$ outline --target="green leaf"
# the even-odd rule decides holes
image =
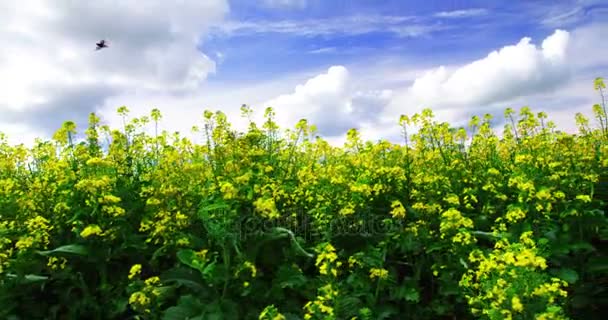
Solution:
[[[464,268],[467,269],[468,269],[468,266],[465,261],[461,258],[460,257],[459,261]]]
[[[162,319],[165,320],[178,320],[191,319],[197,314],[192,310],[188,309],[182,306],[174,306],[169,308],[168,308],[163,315]]]
[[[52,250],[44,251],[37,251],[37,253],[45,256],[57,254],[72,254],[76,255],[87,256],[89,253],[88,249],[85,246],[77,244],[71,244],[69,245],[61,246]]]
[[[411,287],[410,287],[406,289],[405,295],[404,297],[406,301],[417,302],[419,302],[419,297],[420,299],[419,293],[415,288]]]
[[[592,252],[596,250],[590,243],[584,242],[578,242],[569,245],[569,249],[576,252],[577,251],[587,251]]]
[[[213,204],[207,205],[200,209],[202,212],[215,211],[213,210],[227,209],[231,207],[226,203],[217,203]]]
[[[23,279],[26,280],[21,282],[24,283],[33,283],[38,282],[45,281],[49,279],[49,277],[45,276],[36,275],[32,274],[28,274],[28,275],[23,276]],[[19,279],[20,278],[18,275],[14,274],[7,274],[5,275],[9,278]]]
[[[200,319],[211,320],[218,319],[216,320],[233,319],[239,319],[237,309],[238,311],[238,305],[233,302],[229,300],[225,300],[221,301],[216,301],[212,303],[206,304],[204,310],[204,317]]]
[[[359,298],[350,296],[345,297],[340,297],[336,302],[336,313],[342,317],[346,318],[350,318],[357,315],[359,307],[363,304]]]
[[[557,276],[571,284],[572,284],[578,281],[579,277],[578,273],[575,270],[567,268],[562,268],[557,272]]]
[[[216,257],[214,257],[214,261],[207,263],[205,261],[201,261],[194,251],[190,249],[183,249],[177,252],[177,257],[180,262],[200,272],[206,280],[210,280],[212,274],[215,269],[216,265]]]
[[[491,232],[479,231],[470,231],[471,234],[477,236],[484,237],[484,238],[493,240],[502,238],[502,236],[501,235],[497,235]]]
[[[594,258],[591,258],[587,265],[587,270],[591,272],[603,273],[608,272],[608,257],[598,257]]]
[[[398,315],[398,310],[393,306],[388,305],[384,305],[379,308],[379,312],[378,316],[373,319],[381,320],[384,319],[389,319],[394,318],[395,315]]]
[[[200,317],[203,311],[204,307],[200,300],[191,295],[181,296],[177,306],[169,307],[163,314],[162,320],[175,320],[194,319],[194,317]]]
[[[201,275],[197,273],[194,270],[182,267],[178,267],[167,271],[160,275],[161,280],[166,283],[174,283],[180,286],[184,286],[189,288],[199,293],[205,291],[207,289],[200,276]]]
[[[201,270],[201,267],[192,262],[198,260],[194,251],[190,249],[182,249],[177,252],[177,257],[180,262],[192,268],[197,270]]]
[[[432,244],[426,249],[426,253],[430,253],[434,251],[440,250],[444,248],[444,246],[443,244],[439,242],[436,242]]]
[[[161,257],[164,252],[168,247],[168,245],[164,245],[159,248],[155,250],[150,260],[153,264],[159,257]]]
[[[113,306],[113,310],[110,311],[109,314],[111,318],[117,318],[127,310],[128,304],[128,300],[126,299],[121,299],[119,300],[114,302],[112,308]]]
[[[290,265],[282,265],[279,269],[277,275],[276,280],[281,288],[297,288],[302,286],[306,284],[306,277],[298,270],[294,267]]]
[[[403,299],[407,301],[416,302],[420,301],[419,300],[419,293],[417,289],[416,288],[406,284],[402,285],[391,292],[391,298],[399,300],[399,299]]]

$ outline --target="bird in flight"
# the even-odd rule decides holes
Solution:
[[[96,43],[96,50],[100,50],[105,47],[108,47],[107,43],[106,45],[106,40],[101,40],[100,42]]]

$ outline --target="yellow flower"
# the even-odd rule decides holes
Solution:
[[[406,214],[406,211],[404,207],[400,201],[398,200],[394,200],[391,205],[392,210],[391,213],[394,218],[405,218]]]
[[[592,199],[591,198],[589,195],[577,195],[576,198],[578,200],[580,200],[584,202],[591,202]]]
[[[371,279],[378,278],[383,280],[387,278],[388,276],[388,272],[386,269],[380,268],[373,268],[371,269],[370,270],[370,277]]]
[[[136,264],[131,267],[130,272],[128,277],[129,279],[133,279],[135,277],[141,274],[141,268],[142,268],[141,264]]]
[[[444,199],[447,203],[453,206],[457,206],[461,204],[460,203],[458,196],[454,194],[447,195]]]
[[[246,268],[250,270],[251,274],[252,277],[256,277],[257,271],[257,270],[254,264],[249,261],[245,261],[243,265]]]
[[[102,229],[97,225],[93,224],[88,226],[80,233],[81,237],[86,238],[87,238],[94,235],[99,235],[102,233]]]
[[[130,304],[138,306],[143,307],[147,306],[150,302],[151,300],[150,298],[146,296],[146,294],[140,291],[138,291],[130,295],[129,302]]]
[[[355,212],[354,207],[353,205],[349,203],[348,205],[340,210],[340,215],[342,215],[344,216],[353,214]]]
[[[512,223],[515,223],[525,218],[527,213],[518,206],[510,206],[505,216],[508,221]]]
[[[65,258],[61,257],[62,258],[54,257],[49,257],[47,265],[48,266],[53,270],[61,269],[65,269],[67,262],[67,261]]]
[[[229,182],[223,182],[220,186],[220,190],[224,196],[224,199],[234,199],[238,194],[238,189],[237,189]]]
[[[16,248],[22,250],[27,249],[33,246],[34,242],[34,239],[31,237],[26,237],[21,239],[15,244]]]
[[[113,204],[118,203],[122,200],[118,197],[113,195],[105,195],[97,201],[101,202],[99,203],[106,204]]]
[[[333,276],[337,276],[337,270],[336,268],[341,266],[343,262],[337,261],[338,257],[335,252],[335,248],[329,243],[328,243],[319,250],[320,253],[317,257],[315,265],[319,268],[319,272],[324,275],[332,274]]]
[[[280,217],[280,215],[276,207],[275,202],[272,198],[266,197],[267,198],[261,197],[263,198],[258,198],[254,203],[255,210],[261,214],[263,216],[271,219]]]
[[[517,296],[514,296],[511,301],[511,303],[513,311],[518,312],[524,311],[523,310],[523,306],[520,300]]]
[[[208,249],[202,249],[194,254],[196,254],[196,255],[200,260],[204,261],[206,260],[207,252],[208,254]]]
[[[148,286],[152,286],[159,283],[160,282],[160,278],[156,276],[152,277],[151,277],[145,280],[145,284]]]
[[[356,257],[352,256],[348,258],[348,261],[349,267],[352,268],[358,265],[361,266],[362,266],[362,263],[359,261],[358,261]]]
[[[188,246],[190,244],[190,240],[187,238],[183,237],[183,238],[178,239],[176,243],[179,246]]]

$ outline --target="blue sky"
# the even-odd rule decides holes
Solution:
[[[248,23],[252,25],[229,34],[217,31],[207,35],[201,49],[208,53],[219,52],[224,56],[216,74],[209,81],[244,80],[258,79],[262,76],[277,76],[320,66],[355,63],[359,61],[378,59],[401,59],[408,62],[436,64],[453,63],[484,56],[490,51],[518,41],[525,35],[534,39],[543,39],[557,27],[572,28],[604,19],[608,16],[608,4],[590,2],[581,4],[570,1],[367,1],[360,0],[346,1],[293,1],[293,5],[263,6],[251,1],[230,1],[231,11],[227,19],[237,24]],[[549,18],[553,13],[560,14],[573,13],[571,19],[550,24],[541,20]],[[420,28],[419,34],[400,35],[391,28]],[[281,30],[280,23],[290,24],[294,31]],[[344,23],[354,17],[361,17],[361,23]],[[348,26],[356,26],[362,30],[349,29]],[[306,2],[302,7],[297,4]]]
[[[0,131],[9,135],[13,142],[31,142],[34,137],[48,138],[65,120],[74,120],[82,129],[90,112],[96,112],[109,125],[121,125],[115,109],[127,105],[135,116],[147,115],[154,106],[163,113],[162,129],[189,134],[187,128],[199,124],[204,109],[220,110],[227,114],[237,130],[247,128],[238,111],[242,103],[253,105],[258,121],[267,105],[276,109],[278,123],[284,128],[291,127],[302,117],[318,125],[322,136],[339,145],[349,128],[361,129],[364,138],[399,141],[399,129],[396,124],[400,114],[412,114],[426,107],[433,108],[438,119],[461,126],[473,115],[494,114],[499,129],[504,108],[530,106],[533,110],[544,111],[565,131],[575,131],[574,114],[579,112],[590,116],[591,106],[599,101],[592,87],[593,78],[608,74],[608,2],[595,0],[555,1],[487,1],[258,0],[184,0],[177,3],[158,1],[111,0],[88,2],[32,0],[19,6],[6,2],[0,3],[0,36],[3,40],[3,49],[0,53],[0,85],[5,89],[0,96]],[[97,52],[93,44],[103,38],[109,41],[110,47]]]

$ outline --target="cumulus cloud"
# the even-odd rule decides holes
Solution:
[[[358,90],[352,83],[351,75],[345,66],[332,66],[324,73],[309,79],[303,84],[298,85],[292,93],[281,95],[264,103],[263,105],[273,107],[276,113],[277,121],[282,127],[292,128],[299,120],[304,118],[317,126],[321,135],[329,137],[339,135],[351,128],[358,127],[367,123],[373,123],[374,120],[391,98],[392,94],[391,90],[373,91]]]
[[[595,76],[590,73],[582,73],[581,69],[573,69],[572,62],[582,57],[573,56],[572,43],[589,46],[588,39],[597,39],[598,28],[576,30],[574,35],[585,34],[587,38],[573,40],[570,32],[557,30],[535,46],[530,38],[525,37],[515,44],[509,45],[489,53],[486,57],[458,66],[442,66],[431,69],[413,78],[410,85],[401,88],[387,85],[388,90],[367,90],[373,83],[358,82],[348,69],[342,66],[331,67],[327,72],[311,78],[306,82],[297,86],[292,93],[281,95],[264,103],[275,108],[279,122],[283,126],[292,127],[299,119],[304,118],[319,126],[322,135],[334,144],[341,144],[345,141],[347,129],[359,128],[364,139],[376,140],[381,138],[396,142],[403,140],[397,123],[400,114],[412,114],[428,107],[432,109],[438,121],[449,121],[453,125],[466,125],[471,116],[489,113],[494,116],[496,124],[502,125],[503,112],[508,106],[517,109],[527,105],[538,111],[546,111],[559,126],[569,132],[575,132],[574,113],[579,112],[588,115],[595,96],[588,82]],[[601,61],[599,55],[594,65]]]
[[[571,58],[570,61],[574,67],[578,69],[595,68],[598,66],[608,66],[608,60],[606,57],[606,52],[608,52],[608,40],[608,22],[603,22],[601,23],[596,23],[583,26],[572,31],[572,39],[568,49],[568,54]]]
[[[598,74],[572,80],[571,74],[608,65],[604,54],[607,24],[593,24],[567,32],[558,30],[536,46],[529,37],[490,53],[486,57],[461,65],[440,66],[421,73],[411,65],[386,65],[362,59],[346,67],[338,65],[321,72],[289,75],[290,79],[276,78],[254,84],[232,82],[210,85],[203,82],[223,57],[219,51],[208,57],[197,49],[198,38],[221,21],[222,28],[231,32],[279,32],[300,35],[364,34],[381,30],[403,35],[421,35],[441,27],[413,17],[389,16],[355,16],[322,20],[222,23],[223,16],[229,9],[225,1],[182,1],[178,4],[121,2],[104,1],[86,5],[67,1],[53,7],[42,1],[16,7],[0,1],[0,37],[4,41],[0,53],[0,130],[11,137],[25,140],[48,135],[66,120],[75,120],[82,128],[90,111],[98,111],[104,120],[115,126],[122,125],[115,108],[126,104],[137,117],[148,113],[157,106],[163,113],[162,129],[184,133],[202,121],[201,115],[204,109],[223,110],[237,129],[245,129],[246,125],[239,115],[239,106],[244,103],[252,105],[260,122],[265,106],[274,107],[280,127],[293,127],[302,117],[317,125],[323,136],[336,143],[343,143],[347,129],[360,128],[365,139],[385,138],[396,142],[400,140],[397,122],[400,114],[411,114],[429,106],[440,119],[457,124],[475,114],[491,113],[500,116],[505,107],[518,107],[528,104],[556,114],[565,122],[567,112],[590,106],[594,94],[587,82]],[[103,37],[109,41],[111,47],[95,52],[94,44]],[[444,12],[443,17],[462,17],[475,12]],[[571,86],[569,81],[580,81],[585,89]],[[416,61],[418,68],[428,66],[429,61]],[[320,47],[320,52],[332,49]]]
[[[400,114],[412,114],[428,107],[448,118],[468,117],[471,111],[476,112],[481,110],[485,112],[500,105],[501,110],[505,106],[500,103],[524,96],[553,90],[567,82],[571,73],[567,52],[570,36],[567,31],[557,30],[545,39],[539,47],[531,43],[531,39],[527,37],[523,38],[515,45],[509,45],[492,52],[485,57],[462,66],[450,69],[443,66],[433,69],[415,80],[411,86],[398,92],[384,114],[385,119],[393,119]]]
[[[182,94],[197,87],[215,68],[215,62],[197,49],[198,37],[212,25],[221,21],[230,8],[225,0],[197,1],[181,1],[177,3],[150,1],[144,4],[133,1],[107,1],[90,2],[64,1],[52,5],[44,1],[29,1],[18,6],[0,3],[0,36],[3,40],[0,56],[0,86],[3,90],[0,94],[0,130],[9,133],[10,127],[5,123],[18,121],[34,130],[48,134],[59,127],[64,120],[74,120],[80,125],[86,124],[86,115],[102,105],[108,98],[122,93],[143,91]],[[95,52],[95,43],[101,39],[106,39],[111,47]]]

